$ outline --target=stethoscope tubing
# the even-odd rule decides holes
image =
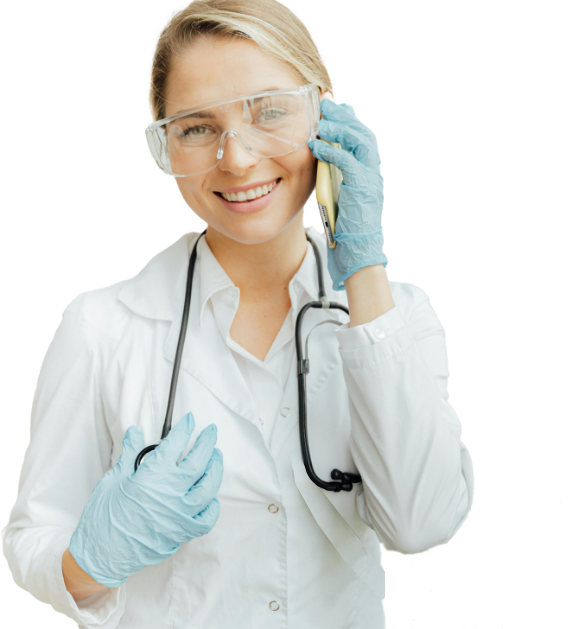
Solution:
[[[329,302],[325,292],[321,258],[318,248],[311,238],[306,234],[307,239],[312,245],[316,260],[318,283],[319,301],[309,303],[302,307],[297,317],[295,333],[299,402],[299,421],[300,441],[304,466],[309,477],[316,485],[325,490],[334,492],[351,491],[354,483],[358,483],[362,480],[360,475],[352,473],[344,473],[337,469],[333,469],[331,473],[332,482],[324,481],[315,473],[312,462],[308,439],[307,422],[307,404],[306,377],[309,371],[309,358],[303,359],[301,328],[304,316],[310,308],[339,309],[349,314],[348,308],[337,302]],[[206,228],[197,239],[194,246],[190,257],[188,269],[185,299],[180,331],[171,380],[167,409],[160,440],[165,439],[171,430],[173,413],[178,377],[188,324],[194,269],[197,256],[197,246],[201,237],[207,233]],[[134,468],[136,472],[145,455],[155,449],[160,444],[154,444],[146,447],[137,455]]]

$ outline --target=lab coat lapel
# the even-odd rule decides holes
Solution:
[[[315,401],[324,382],[335,373],[341,363],[337,341],[332,332],[339,326],[326,324],[313,331],[308,341],[308,355],[310,359],[310,371],[306,379],[305,384],[308,410],[312,408]],[[299,431],[299,389],[297,375],[297,353],[295,345],[295,339],[292,340],[293,350],[289,376],[281,404],[281,409],[291,409],[291,413],[285,417],[284,421],[277,421],[271,437],[271,453],[273,457],[277,457],[288,438],[295,430]],[[325,310],[321,308],[309,308],[304,316],[301,331],[302,356],[305,360],[305,340],[313,328],[318,324],[329,319],[336,319],[335,310]],[[323,346],[323,340],[327,341],[328,336],[332,347]]]
[[[118,299],[134,312],[149,319],[170,321],[171,325],[163,347],[163,355],[170,363],[174,363],[184,306],[189,259],[194,245],[200,234],[194,232],[183,235],[180,239],[158,254],[133,278],[127,280],[119,291]],[[199,301],[199,265],[195,265],[190,312],[180,370],[188,373],[199,381],[230,409],[253,423],[257,423],[257,415],[252,396],[232,355],[221,336],[211,313],[206,313],[203,329],[199,328],[197,305]]]
[[[189,318],[180,369],[190,374],[200,382],[224,404],[236,413],[258,426],[258,415],[251,392],[229,348],[225,342],[210,311],[206,312],[203,321],[203,327],[199,325],[199,308],[195,306],[199,301],[199,285],[197,273],[195,268]],[[174,364],[181,324],[187,278],[182,288],[182,297],[175,311],[172,324],[163,349],[163,356]]]

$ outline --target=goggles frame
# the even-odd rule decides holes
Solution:
[[[304,143],[285,152],[269,156],[267,158],[280,156],[288,154],[302,147],[317,136],[319,131],[320,107],[320,91],[318,86],[314,84],[307,84],[292,88],[256,92],[213,101],[154,122],[145,129],[146,138],[151,153],[156,163],[164,173],[174,177],[188,177],[206,173],[215,168],[222,157],[226,140],[230,135],[239,139],[247,151],[252,154],[251,148],[236,129],[229,129],[222,132],[215,164],[206,170],[196,173],[185,175],[176,174],[172,173],[170,162],[166,148],[166,142],[161,135],[163,126],[179,119],[204,110],[242,100],[264,97],[271,95],[300,94],[305,100],[309,122],[309,131],[308,138]],[[309,103],[307,96],[311,96],[312,112]]]

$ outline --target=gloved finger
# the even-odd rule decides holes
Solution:
[[[308,143],[310,148],[316,158],[326,162],[334,164],[342,172],[344,184],[356,187],[364,184],[367,180],[367,173],[375,171],[369,171],[359,162],[355,158],[352,154],[342,148],[334,147],[320,140],[313,140]]]
[[[170,475],[169,483],[172,491],[184,496],[204,475],[214,449],[214,445],[217,438],[215,425],[211,424],[200,433],[192,449],[181,462],[176,465],[170,464],[168,468],[163,465],[165,473]]]
[[[341,144],[342,148],[353,154],[355,158],[363,164],[370,167],[376,167],[380,162],[379,157],[371,154],[375,147],[369,142],[365,136],[346,124],[333,122],[321,119],[319,129],[319,137],[329,142],[337,142]]]
[[[217,428],[215,424],[211,424],[204,429],[198,436],[194,445],[187,455],[183,459],[179,465],[179,469],[187,472],[189,476],[189,487],[195,484],[204,474],[210,459],[213,453],[214,447],[217,440]]]
[[[325,98],[321,103],[320,107],[323,118],[329,121],[341,122],[355,129],[370,140],[374,140],[375,136],[371,130],[356,117],[352,107],[343,103],[339,104],[333,102]]]
[[[213,453],[207,466],[205,473],[195,486],[194,484],[185,495],[184,499],[191,507],[195,514],[202,512],[217,494],[222,482],[224,468],[222,455],[219,449],[214,449]]]
[[[145,446],[144,437],[140,429],[135,426],[130,426],[125,433],[122,444],[122,451],[117,461],[117,465],[123,469],[129,468],[134,469],[135,461],[136,457]]]
[[[343,103],[342,104],[343,108],[345,108],[354,118],[356,115],[353,107],[347,104]]]
[[[153,451],[152,455],[156,457],[160,457],[166,461],[175,464],[178,460],[182,452],[187,445],[194,430],[195,424],[193,414],[189,412],[181,418],[171,430],[166,438],[162,440],[159,446]]]
[[[190,528],[190,532],[193,538],[198,538],[210,532],[218,520],[220,513],[220,502],[215,497],[204,510],[191,520]]]
[[[355,115],[353,107],[347,103],[341,103],[338,105],[332,102],[330,104],[321,106],[323,117],[319,122],[319,129],[323,127],[323,119],[329,122],[340,124],[355,130],[364,140],[363,144],[369,149],[365,155],[358,153],[355,157],[363,163],[363,165],[381,172],[381,156],[379,152],[379,144],[374,131]],[[323,103],[331,101],[325,99]]]

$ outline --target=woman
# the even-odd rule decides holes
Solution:
[[[160,167],[175,178],[185,202],[209,226],[203,234],[189,233],[152,259],[135,278],[79,295],[67,308],[43,364],[33,405],[31,439],[24,464],[18,498],[4,533],[4,550],[17,583],[85,627],[251,628],[275,626],[295,628],[383,627],[384,582],[379,547],[412,554],[448,541],[464,521],[472,505],[473,477],[470,456],[460,440],[460,423],[448,402],[445,334],[424,292],[411,284],[388,283],[381,226],[383,196],[376,139],[350,108],[319,97],[331,95],[331,80],[305,27],[288,9],[274,0],[211,0],[194,2],[173,18],[160,37],[153,63],[151,102],[156,122],[147,132],[151,150]],[[350,310],[311,308],[302,322],[301,339],[307,339],[308,372],[306,393],[310,455],[318,477],[327,483],[334,468],[357,476],[335,479],[342,492],[318,487],[305,467],[300,439],[295,325],[302,306],[323,299],[318,268],[329,300]],[[334,249],[317,230],[303,228],[303,207],[315,187],[317,159],[335,164],[343,173]],[[190,258],[195,262],[182,363],[177,357]],[[179,420],[157,448],[138,458],[145,445],[159,443],[165,414]],[[178,377],[173,406],[166,407],[174,364]]]

